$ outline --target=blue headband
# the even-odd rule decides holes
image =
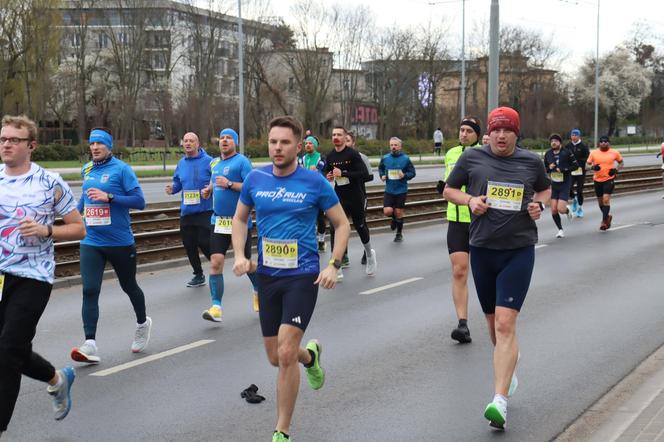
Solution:
[[[305,143],[307,142],[311,142],[317,150],[318,146],[319,148],[319,143],[317,139],[313,136],[309,136],[305,139]]]
[[[95,129],[91,131],[89,138],[89,143],[98,142],[105,145],[108,149],[112,149],[113,141],[112,135],[107,132],[99,129]]]
[[[575,129],[572,130],[571,133],[572,136],[581,136],[581,132],[580,130],[575,128]]]
[[[219,137],[223,136],[224,135],[230,135],[233,139],[236,146],[238,146],[239,142],[238,139],[238,135],[236,131],[230,128],[225,128],[220,132]]]

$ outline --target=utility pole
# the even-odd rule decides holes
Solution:
[[[244,49],[243,24],[241,10],[241,0],[238,0],[238,61],[239,67],[238,71],[239,79],[239,141],[240,145],[239,147],[240,153],[244,155],[245,151],[245,141],[244,106]]]
[[[497,107],[499,100],[499,0],[492,0],[490,14],[490,48],[489,57],[487,103],[487,114]]]
[[[596,44],[596,55],[595,78],[595,92],[594,115],[594,147],[598,147],[598,123],[599,101],[599,37],[600,15],[600,0],[597,0],[597,9]]]
[[[465,0],[462,0],[462,45],[461,70],[460,101],[461,101],[460,106],[461,112],[460,118],[460,122],[465,117],[466,113],[465,107],[466,93],[465,66]]]

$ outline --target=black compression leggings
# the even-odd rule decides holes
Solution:
[[[367,244],[370,240],[370,233],[366,223],[365,212],[365,202],[360,200],[351,202],[341,201],[342,206],[346,215],[352,219],[353,225],[361,240],[362,244]],[[330,225],[330,229],[332,248],[334,245],[334,229],[332,225]]]

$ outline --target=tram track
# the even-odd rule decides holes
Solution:
[[[167,203],[156,203],[148,206],[144,211],[131,211],[131,223],[136,243],[138,264],[143,264],[185,257],[186,253],[181,243],[179,231],[179,204]],[[405,222],[410,223],[445,218],[447,202],[435,191],[435,183],[421,183],[410,186],[406,206]],[[657,167],[637,167],[623,170],[616,179],[616,194],[650,190],[661,186],[661,169]],[[77,241],[55,242],[56,269],[55,270],[56,278],[80,275],[79,249],[81,244]],[[391,221],[382,214],[383,190],[370,187],[367,192],[368,205],[367,212],[367,223],[370,228],[387,227]],[[590,198],[594,197],[592,178],[588,174],[584,188],[584,196]]]

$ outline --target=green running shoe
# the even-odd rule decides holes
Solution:
[[[322,352],[322,347],[316,339],[308,340],[308,342],[305,348],[315,355],[312,367],[306,368],[306,371],[308,382],[311,388],[315,390],[322,388],[325,380],[325,371],[320,365],[320,356]]]
[[[488,404],[485,410],[484,415],[485,418],[490,421],[490,426],[499,429],[504,429],[506,421],[506,416],[507,412],[506,405],[495,401]]]
[[[274,431],[273,435],[272,442],[284,442],[291,441],[291,439],[285,435],[285,434],[279,431]]]

